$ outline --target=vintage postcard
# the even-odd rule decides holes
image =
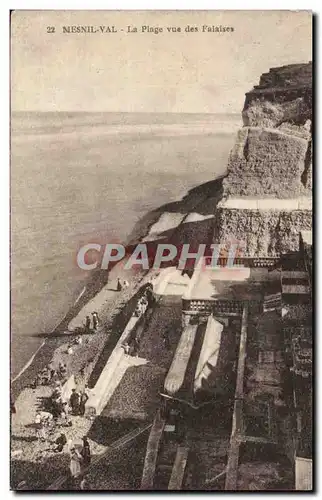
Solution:
[[[312,270],[312,13],[308,11],[58,11],[16,10],[11,13],[11,481],[11,490],[202,491],[305,491],[313,489]]]

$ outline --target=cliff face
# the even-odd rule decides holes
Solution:
[[[259,85],[247,93],[243,113],[244,127],[239,131],[235,145],[230,155],[228,165],[228,174],[223,183],[223,198],[217,208],[215,242],[243,241],[246,245],[245,254],[251,256],[275,256],[281,253],[298,249],[300,230],[311,230],[312,220],[311,192],[312,186],[312,65],[310,63],[274,68],[262,75]]]

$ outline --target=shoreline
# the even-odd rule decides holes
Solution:
[[[63,334],[69,323],[104,287],[107,284],[110,271],[102,270],[94,270],[84,283],[80,283],[80,291],[77,295],[77,297],[73,304],[59,321],[54,328],[48,335],[48,336],[35,351],[17,375],[10,378],[11,389],[14,399],[30,384],[30,375],[26,372],[30,369],[43,366],[49,363],[56,349],[62,344],[66,342],[66,335]],[[131,241],[135,240],[139,243],[148,234],[150,229],[159,217],[160,212],[157,207],[154,211],[148,212],[136,223],[125,240],[124,245],[128,247],[132,245]],[[150,219],[148,223],[144,222],[147,217]],[[70,332],[70,338],[74,334]],[[33,363],[36,366],[32,367]],[[22,379],[25,375],[25,380]]]
[[[16,376],[11,379],[11,389],[15,400],[21,391],[31,383],[31,377],[30,372],[37,371],[50,362],[55,351],[59,346],[65,343],[68,337],[73,338],[73,333],[65,333],[71,320],[76,317],[85,306],[97,295],[101,292],[108,282],[110,273],[119,262],[115,262],[109,271],[99,269],[93,271],[86,281],[81,283],[79,287],[79,291],[73,304],[42,343],[32,355],[28,361]],[[166,204],[153,210],[148,212],[138,220],[126,238],[123,244],[129,249],[143,240],[148,236],[152,227],[169,208],[181,210],[183,205],[187,204],[186,212],[191,212],[191,200],[197,195],[198,200],[197,205],[203,202],[205,195],[209,197],[209,185],[220,183],[225,176],[221,174],[214,179],[205,183],[192,188],[180,199]],[[175,233],[180,224],[172,228],[171,232]],[[142,270],[143,275],[148,271]]]

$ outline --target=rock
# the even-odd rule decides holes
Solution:
[[[278,68],[272,68],[269,72],[262,75],[259,85],[254,87],[254,89],[246,94],[246,98],[242,116],[245,126],[253,126],[276,127],[285,122],[297,125],[304,128],[306,121],[312,118],[312,63],[307,64],[300,64],[290,65]]]
[[[269,210],[254,210],[218,208],[216,221],[217,225],[217,239],[222,243],[236,240],[243,244],[244,250],[243,256],[255,257],[278,256],[289,251],[295,251],[299,249],[299,232],[304,229],[310,230],[312,223],[312,213],[308,210],[298,210],[291,212],[287,211]]]
[[[303,230],[311,230],[312,226],[312,121],[312,63],[291,65],[272,69],[260,77],[260,84],[246,94],[243,116],[244,127],[238,132],[235,145],[230,154],[228,165],[228,174],[223,182],[223,199],[217,206],[215,223],[214,242],[224,244],[237,240],[244,248],[244,255],[251,257],[267,257],[298,250],[299,246],[299,233]]]
[[[228,167],[228,175],[224,181],[224,196],[245,196],[287,198],[308,194],[308,189],[302,182],[302,176],[305,170],[305,161],[310,142],[306,139],[276,130],[253,127],[244,127],[238,134],[236,144],[230,155]]]

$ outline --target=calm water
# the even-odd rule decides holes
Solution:
[[[12,374],[18,373],[42,341],[37,334],[51,331],[75,300],[87,275],[75,266],[75,257],[80,246],[91,241],[101,242],[124,241],[136,222],[147,212],[163,204],[180,198],[192,187],[214,178],[225,171],[228,153],[234,142],[234,136],[239,124],[239,116],[179,114],[60,113],[15,113],[12,117],[11,172],[12,254]]]

